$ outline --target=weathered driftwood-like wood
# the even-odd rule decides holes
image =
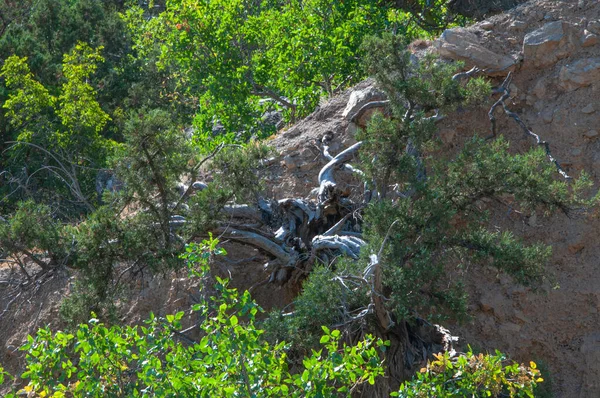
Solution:
[[[286,248],[265,237],[253,232],[239,230],[225,227],[221,227],[216,231],[222,238],[233,240],[256,247],[270,254],[279,260],[282,266],[292,266],[296,263],[298,255],[293,248]]]
[[[341,152],[326,164],[321,170],[318,177],[319,185],[318,199],[321,203],[326,201],[329,194],[336,186],[334,175],[334,171],[350,160],[362,145],[362,141],[360,141]]]

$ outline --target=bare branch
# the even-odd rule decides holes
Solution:
[[[297,260],[298,254],[293,249],[289,251],[285,248],[262,236],[256,233],[226,228],[218,228],[215,232],[227,239],[229,239],[244,243],[258,248],[270,254],[280,260],[284,266],[293,266]]]
[[[363,277],[366,279],[370,277],[371,273],[373,273],[372,291],[371,299],[375,309],[375,313],[381,327],[387,331],[394,324],[388,311],[385,307],[381,293],[383,291],[382,272],[380,261],[385,247],[394,226],[399,220],[395,220],[390,226],[377,254],[372,254],[370,257],[370,264],[364,272]]]
[[[23,291],[21,291],[10,300],[5,307],[5,308],[1,314],[0,312],[0,321],[4,316],[9,310],[11,305],[21,296],[22,292]]]
[[[534,139],[536,145],[543,147],[548,158],[556,167],[560,175],[567,180],[572,179],[561,166],[557,159],[554,158],[551,152],[549,143],[541,139],[541,137],[533,132],[521,119],[519,115],[509,109],[505,102],[510,97],[510,83],[512,79],[511,73],[510,73],[497,91],[502,92],[502,96],[493,105],[488,113],[491,124],[491,136],[487,138],[492,138],[496,136],[496,120],[493,114],[495,109],[499,106],[502,105],[504,112],[519,125],[526,135]]]
[[[468,71],[455,74],[452,78],[453,81],[457,81],[459,82],[467,78],[470,78],[482,71],[482,70],[475,66],[473,68]]]
[[[318,197],[320,202],[323,202],[326,198],[326,192],[335,188],[336,184],[333,175],[333,171],[340,166],[350,160],[362,145],[362,141],[361,140],[340,153],[325,165],[321,170],[318,177],[319,183],[319,190]]]
[[[536,134],[528,128],[526,124],[521,120],[517,114],[509,110],[505,103],[503,101],[502,105],[504,110],[507,115],[515,120],[518,125],[522,128],[524,132],[535,140],[536,145],[543,146],[546,154],[551,163],[552,163],[556,166],[557,170],[562,177],[568,180],[573,178],[564,171],[564,170],[558,161],[552,156],[549,144],[548,142],[541,139],[539,135]]]
[[[324,138],[322,142],[322,153],[325,158],[329,161],[333,160],[334,157],[330,154],[329,149],[328,140]],[[356,174],[360,176],[364,176],[364,172],[347,163],[340,167],[344,170],[352,174]]]
[[[358,259],[361,248],[366,245],[366,242],[359,238],[351,236],[340,236],[336,235],[332,236],[316,235],[312,241],[313,257],[317,251],[327,249],[334,250],[338,250],[354,259]]]
[[[507,76],[503,82],[500,87],[499,87],[492,91],[504,94],[493,104],[488,113],[488,115],[491,125],[491,135],[487,139],[495,138],[497,134],[496,119],[494,115],[495,109],[499,106],[504,103],[505,100],[509,98],[510,94],[508,90],[509,85],[512,80],[512,72],[509,72]]]
[[[20,141],[8,141],[7,143],[13,145],[5,150],[5,151],[17,145],[26,145],[37,149],[45,153],[54,159],[59,166],[60,167],[48,166],[41,167],[54,172],[57,176],[61,177],[61,180],[67,184],[72,193],[76,196],[78,200],[86,206],[91,212],[95,208],[90,204],[83,194],[73,167],[71,170],[67,169],[63,162],[52,152],[36,144]],[[54,168],[61,170],[65,174],[62,177]],[[66,178],[70,180],[72,184],[66,183]],[[66,160],[66,162],[73,164],[73,162]]]
[[[261,210],[252,206],[244,204],[245,205],[228,205],[223,207],[223,212],[232,218],[241,218],[250,219],[258,222],[263,224],[263,218]]]
[[[444,120],[446,116],[441,114],[437,108],[435,111],[435,114],[429,117],[423,118],[423,121],[428,122],[430,121],[434,123],[438,123],[443,120]]]

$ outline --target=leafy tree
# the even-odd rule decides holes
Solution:
[[[486,92],[484,81],[470,80],[463,89],[460,79],[452,78],[453,67],[430,58],[421,61],[416,71],[398,38],[388,37],[384,39],[372,39],[364,44],[370,49],[365,62],[390,97],[391,112],[395,117],[390,122],[377,115],[361,136],[364,140],[362,152],[364,170],[379,195],[367,210],[367,232],[373,251],[380,252],[390,301],[401,318],[406,318],[414,310],[423,311],[427,308],[438,308],[446,302],[450,307],[459,305],[454,283],[447,281],[451,268],[488,262],[514,276],[522,283],[540,282],[544,276],[543,265],[550,255],[550,247],[540,244],[528,245],[508,232],[489,231],[485,226],[490,214],[482,209],[478,201],[486,196],[530,211],[536,209],[549,212],[556,210],[568,211],[593,206],[598,198],[587,199],[583,194],[592,184],[585,174],[573,183],[558,179],[559,173],[542,148],[535,148],[523,154],[511,154],[509,143],[501,136],[490,139],[472,138],[456,156],[445,156],[436,151],[435,123],[438,115],[460,102],[467,103]]]
[[[247,138],[254,132],[261,113],[270,108],[283,109],[292,120],[313,110],[322,93],[332,94],[336,89],[359,79],[357,64],[358,48],[365,34],[381,31],[385,26],[386,7],[379,7],[376,1],[327,2],[319,0],[282,2],[270,1],[250,2],[246,0],[226,1],[212,0],[207,2],[185,1],[172,1],[167,3],[167,9],[156,18],[146,19],[144,10],[135,7],[127,11],[128,24],[133,29],[138,51],[147,55],[160,46],[161,67],[174,67],[185,93],[198,98],[200,108],[196,121],[200,133],[207,134],[218,120],[228,132],[245,130]]]
[[[67,250],[62,232],[62,225],[54,218],[50,208],[43,205],[38,205],[31,201],[20,202],[15,212],[7,218],[0,217],[0,249],[4,260],[8,258],[10,262],[17,263],[30,283],[33,277],[26,271],[23,261],[24,255],[44,271],[64,263],[67,256]]]
[[[65,196],[73,197],[72,206],[78,211],[90,211],[94,209],[95,175],[105,164],[106,157],[114,143],[100,134],[110,118],[96,100],[96,92],[89,82],[90,77],[103,59],[100,54],[101,48],[93,49],[86,44],[80,42],[70,54],[64,55],[63,72],[65,79],[58,96],[52,95],[49,90],[36,80],[27,65],[27,59],[13,56],[6,60],[0,73],[11,92],[2,107],[7,110],[6,117],[15,130],[16,135],[10,147],[6,171],[9,175],[8,194],[3,200],[32,197],[41,202],[57,204],[62,201],[65,216],[74,210],[64,205]],[[64,198],[58,200],[57,195]]]
[[[0,59],[6,59],[10,56],[15,55],[28,58],[33,72],[43,85],[56,87],[57,78],[61,77],[61,67],[64,54],[70,53],[78,42],[87,42],[93,47],[106,47],[107,61],[102,71],[104,84],[110,87],[112,94],[118,96],[118,85],[113,84],[117,66],[122,64],[122,59],[130,50],[124,25],[118,14],[122,1],[64,0],[24,0],[3,2],[0,6],[0,18],[4,27],[0,32]]]
[[[336,346],[342,336],[373,332],[391,341],[400,361],[389,361],[392,381],[408,375],[416,357],[433,353],[414,336],[421,325],[448,315],[464,314],[466,299],[460,282],[467,266],[490,264],[526,283],[537,283],[546,277],[543,266],[551,250],[542,244],[527,245],[509,233],[488,229],[489,211],[481,201],[484,197],[525,210],[570,211],[593,206],[598,200],[583,197],[590,184],[585,176],[570,184],[558,179],[556,169],[542,149],[516,155],[502,136],[472,138],[457,154],[441,152],[435,129],[440,117],[459,106],[469,106],[489,96],[489,85],[481,79],[464,80],[473,73],[455,74],[458,67],[429,56],[417,61],[406,49],[406,40],[383,31],[414,34],[416,25],[448,24],[444,8],[427,9],[447,2],[403,1],[410,14],[389,10],[389,1],[325,1],[171,0],[158,13],[147,7],[130,7],[118,22],[111,2],[38,0],[10,12],[24,24],[3,24],[0,51],[8,51],[0,75],[4,80],[2,133],[11,142],[2,165],[3,218],[0,222],[0,247],[18,262],[26,254],[44,270],[59,263],[81,270],[75,294],[64,304],[63,315],[78,321],[94,310],[105,320],[118,283],[117,266],[134,273],[150,265],[155,271],[183,264],[178,255],[186,243],[211,231],[257,247],[273,257],[271,280],[284,284],[292,273],[311,274],[291,314],[269,319],[270,344],[259,339],[247,293],[239,297],[220,281],[216,304],[196,308],[205,321],[206,345],[182,346],[171,338],[183,315],[151,320],[147,329],[107,327],[97,321],[80,327],[81,336],[44,330],[29,344],[31,392],[43,390],[119,394],[148,391],[157,395],[203,393],[193,381],[200,378],[213,388],[224,379],[222,395],[263,389],[277,395],[344,393],[356,382],[369,381],[382,371],[371,341],[355,348]],[[259,119],[265,110],[283,110],[288,121],[312,111],[322,95],[329,95],[367,74],[374,75],[390,99],[382,113],[374,117],[358,143],[334,157],[324,145],[323,155],[331,161],[320,173],[317,201],[264,198],[259,174],[270,153],[261,145],[223,145],[270,131]],[[359,199],[338,190],[333,173],[339,169],[363,175],[367,189]],[[116,174],[123,189],[96,197],[95,184],[98,171]],[[307,358],[301,375],[288,374],[285,355]],[[211,168],[215,180],[210,184],[192,184],[200,167]],[[195,111],[195,148],[184,135]],[[70,17],[81,26],[62,33],[57,27]],[[111,50],[105,38],[117,33],[118,48]],[[359,151],[360,171],[346,163]],[[126,23],[136,45],[131,49],[122,25]],[[365,57],[367,70],[357,70],[357,58]],[[490,368],[495,375],[512,373],[512,369]],[[374,33],[384,38],[368,38],[361,48],[362,38]],[[241,317],[249,317],[249,329],[241,326]],[[327,351],[310,351],[325,342]],[[176,190],[182,178],[191,185]],[[280,340],[294,343],[291,351]],[[79,353],[79,364],[70,358]]]
[[[410,20],[412,26],[419,27],[421,32],[425,32],[434,35],[438,35],[445,29],[454,25],[464,25],[467,21],[466,17],[458,10],[465,9],[456,4],[466,2],[462,0],[389,0],[385,2],[404,12],[400,14],[400,18],[405,18]]]

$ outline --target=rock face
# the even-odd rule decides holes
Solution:
[[[373,101],[385,100],[385,95],[380,91],[373,85],[362,89],[351,92],[346,108],[343,111],[341,115],[349,121],[359,110],[363,106],[367,103]]]
[[[568,56],[574,50],[576,41],[575,28],[571,25],[562,21],[556,21],[545,24],[540,28],[525,35],[523,43],[524,67],[547,67]]]
[[[466,61],[467,65],[500,70],[506,57],[518,61],[506,70],[513,70],[509,108],[517,112],[525,123],[551,145],[552,152],[570,175],[578,176],[584,169],[594,182],[594,191],[600,186],[600,128],[598,123],[600,111],[600,0],[561,1],[551,0],[531,0],[505,14],[496,16],[468,28],[447,30],[435,43],[435,51],[445,59]],[[466,325],[447,323],[448,327],[464,341],[490,350],[497,349],[508,353],[518,362],[539,361],[548,365],[554,397],[600,397],[600,274],[598,270],[600,224],[597,219],[571,220],[561,213],[549,218],[533,214],[528,217],[505,214],[494,216],[494,225],[515,231],[529,242],[542,241],[553,246],[553,255],[547,267],[549,274],[555,275],[559,288],[545,287],[546,294],[534,293],[513,282],[503,280],[494,269],[469,270],[472,276],[467,288],[471,297],[469,303],[474,321]],[[474,133],[488,131],[489,123],[486,113],[465,111],[458,115],[450,115],[440,123],[440,139],[450,151]],[[500,112],[497,116],[500,129],[520,151],[530,150],[530,143],[515,141],[523,132]],[[502,79],[489,79],[493,85],[499,85]]]
[[[560,69],[559,76],[559,86],[568,92],[600,82],[600,58],[586,58],[564,66]]]
[[[453,28],[445,31],[434,43],[434,45],[441,56],[457,60],[465,61],[468,67],[476,66],[484,70],[489,76],[498,75],[505,75],[510,71],[514,70],[517,61],[510,56],[498,54],[484,47],[477,36],[472,32],[463,28]]]
[[[580,350],[583,360],[588,367],[596,370],[600,368],[599,364],[600,362],[600,332],[592,333],[584,337]],[[580,398],[597,398],[596,392],[600,391],[600,379],[586,374],[583,379],[584,392],[580,396]]]

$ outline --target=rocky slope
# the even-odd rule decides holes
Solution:
[[[417,42],[412,47],[416,53],[433,50],[447,59],[465,61],[467,67],[479,66],[495,84],[500,84],[510,70],[513,75],[509,105],[532,130],[550,142],[552,152],[569,174],[577,175],[585,169],[600,186],[600,3],[596,0],[564,1],[539,0],[526,3],[514,9],[468,28],[448,30],[436,42]],[[548,269],[557,281],[533,291],[490,269],[469,269],[469,289],[472,319],[466,323],[446,325],[467,344],[479,349],[500,349],[519,361],[535,360],[545,363],[551,372],[552,388],[557,397],[600,397],[600,267],[599,222],[595,216],[569,218],[561,213],[547,219],[543,214],[522,214],[510,208],[495,208],[496,212],[492,222],[500,228],[513,230],[528,240],[540,240],[553,246],[554,253]],[[318,144],[326,134],[330,139],[330,152],[336,153],[352,144],[356,125],[348,122],[348,100],[359,102],[379,95],[372,81],[366,81],[325,103],[308,118],[278,134],[271,142],[281,155],[265,177],[274,197],[310,197],[320,169],[326,163]],[[70,288],[71,276],[64,271],[58,271],[32,293],[28,291],[12,305],[10,313],[3,314],[0,324],[0,361],[11,370],[19,369],[23,360],[15,349],[39,325],[50,324],[58,328],[57,305]],[[193,302],[198,282],[190,281],[183,272],[165,277],[143,276],[130,283],[122,320],[137,323],[151,311],[160,315],[187,308]],[[297,288],[289,284],[277,287],[263,283],[269,275],[262,268],[267,259],[261,253],[228,243],[229,258],[217,264],[217,272],[231,277],[234,287],[253,288],[254,297],[266,308],[285,305],[297,294]],[[463,110],[448,116],[440,125],[439,134],[449,152],[474,134],[487,135],[490,127],[487,107]],[[534,144],[511,119],[498,112],[498,130],[510,140],[513,151],[524,151]],[[9,280],[11,270],[6,266],[0,269],[0,280]],[[1,294],[0,309],[4,309],[9,302]],[[350,191],[357,182],[349,179],[345,182]],[[482,202],[480,206],[495,207],[492,203]]]
[[[512,73],[510,109],[518,113],[531,130],[549,142],[552,152],[569,174],[578,175],[582,171],[590,173],[598,188],[600,180],[600,3],[596,1],[532,1],[468,28],[448,30],[434,43],[420,42],[412,44],[415,52],[435,51],[446,59],[464,61],[467,68],[478,66],[496,84],[500,84],[508,73]],[[553,256],[547,270],[556,279],[535,292],[490,269],[469,269],[472,319],[468,323],[447,325],[464,343],[479,349],[501,349],[519,361],[536,360],[548,367],[553,391],[557,397],[599,397],[600,393],[600,269],[599,221],[595,215],[568,217],[561,213],[548,218],[540,214],[524,214],[506,208],[496,212],[493,224],[504,229],[509,228],[530,241],[540,240],[553,246]],[[282,180],[273,188],[281,194],[307,196],[315,185],[316,175],[324,163],[316,145],[324,135],[334,133],[333,143],[342,149],[351,144],[355,127],[343,115],[351,92],[343,96],[335,98],[304,121],[280,134],[272,141],[282,154]],[[449,151],[474,134],[489,135],[488,108],[465,110],[449,116],[441,124],[439,134]],[[497,112],[499,132],[511,140],[513,151],[524,151],[534,144],[513,120]],[[354,95],[372,96],[368,81],[354,89]],[[489,202],[481,206],[494,207]]]

